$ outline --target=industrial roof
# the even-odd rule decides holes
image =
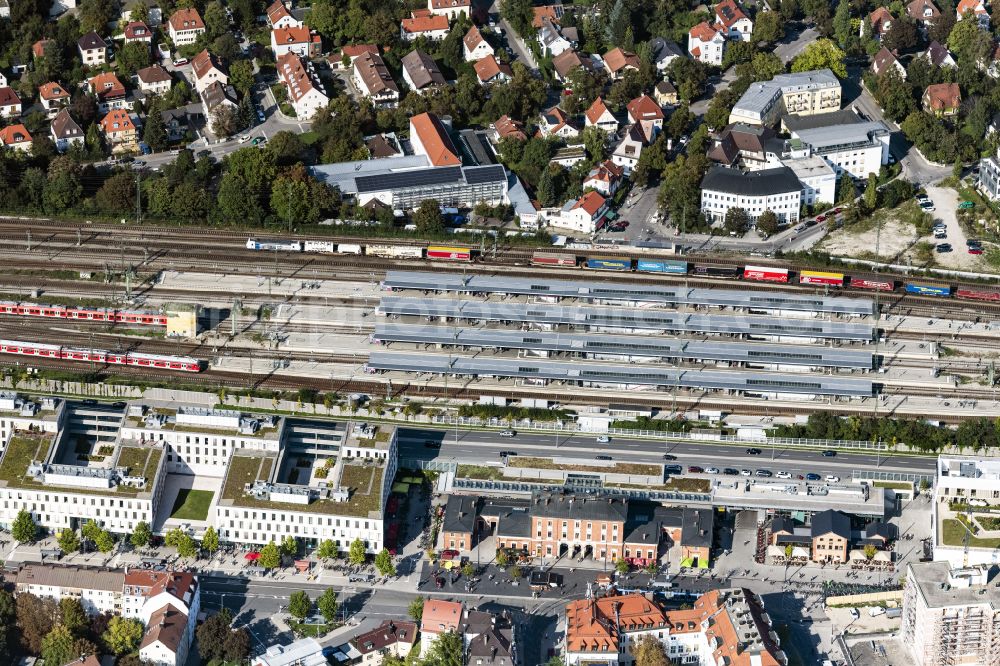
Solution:
[[[880,120],[860,123],[852,123],[796,130],[793,135],[816,150],[821,150],[828,147],[836,147],[859,143],[869,143],[876,137],[890,134],[889,128]]]
[[[645,301],[649,302],[750,308],[765,310],[788,310],[863,315],[872,315],[874,306],[872,299],[785,293],[765,290],[688,288],[681,285],[659,284],[639,284],[601,280],[572,280],[541,278],[518,278],[509,276],[469,275],[390,270],[382,283],[385,288],[468,293],[494,293],[528,295],[610,301]]]
[[[478,377],[508,377],[589,383],[675,387],[679,389],[710,389],[765,393],[849,396],[872,396],[874,387],[870,380],[823,375],[804,375],[797,373],[756,373],[732,371],[707,371],[674,369],[650,365],[602,363],[573,361],[569,362],[480,357],[476,358],[422,353],[400,353],[377,351],[370,355],[367,367],[374,370],[460,375]]]
[[[484,347],[606,355],[610,354],[685,360],[725,361],[822,367],[869,369],[873,368],[874,358],[870,351],[819,346],[762,344],[737,341],[712,341],[688,340],[654,336],[605,335],[540,331],[527,332],[514,330],[378,323],[374,335],[375,341],[439,344],[470,347]]]
[[[471,185],[496,181],[506,183],[506,175],[501,165],[489,165],[480,167],[441,167],[359,176],[354,179],[358,193],[397,190],[407,188],[420,188],[464,182]]]
[[[875,331],[871,325],[825,321],[814,319],[802,319],[756,316],[736,316],[673,312],[661,310],[624,308],[563,306],[550,304],[506,303],[448,299],[435,299],[382,297],[379,307],[380,314],[395,315],[455,318],[473,320],[510,321],[635,329],[648,329],[726,334],[840,339],[862,341],[872,341]]]

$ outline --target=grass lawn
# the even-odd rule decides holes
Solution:
[[[212,491],[189,489],[180,489],[171,511],[171,518],[202,521],[207,519],[210,505],[214,494]]]
[[[966,532],[966,528],[959,520],[951,519],[944,519],[942,526],[942,540],[945,545],[955,546],[959,546],[963,545]],[[970,547],[987,548],[1000,548],[1000,538],[985,539],[979,538],[973,536],[970,540]]]

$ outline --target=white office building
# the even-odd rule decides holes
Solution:
[[[773,211],[781,222],[796,222],[799,218],[802,193],[802,186],[793,170],[785,166],[745,173],[739,170],[720,166],[709,168],[701,184],[701,212],[713,223],[723,222],[729,209],[738,208],[745,210],[752,225],[767,210]]]
[[[838,176],[845,171],[854,178],[866,179],[869,174],[878,174],[882,165],[888,164],[889,159],[890,129],[880,120],[860,123],[832,125],[792,131],[792,137],[799,140],[803,146],[809,149],[810,154],[822,157],[836,172]]]
[[[971,543],[967,550],[962,540],[952,540],[945,544],[943,524],[945,520],[957,520],[949,515],[941,515],[953,503],[967,504],[974,511],[970,520],[975,521],[975,509],[987,511],[992,507],[1000,507],[1000,457],[949,456],[939,456],[937,463],[937,472],[934,489],[933,518],[934,529],[932,534],[933,554],[934,559],[948,562],[954,567],[985,564],[991,565],[1000,564],[1000,549],[978,547]]]
[[[782,160],[782,164],[792,170],[802,186],[802,204],[808,206],[823,203],[832,204],[836,202],[836,195],[837,173],[823,158],[815,155],[811,156]]]

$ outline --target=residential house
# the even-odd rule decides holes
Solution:
[[[960,0],[957,5],[956,10],[956,20],[960,21],[969,16],[976,20],[981,28],[985,30],[989,30],[990,14],[982,0]]]
[[[59,84],[54,82],[48,82],[39,87],[39,96],[41,104],[47,112],[52,113],[56,111],[61,107],[69,103],[71,97],[69,92]]]
[[[611,197],[616,193],[624,178],[624,168],[616,164],[609,159],[595,166],[589,173],[583,182],[582,186],[584,190],[591,189],[596,191],[607,197]]]
[[[137,72],[138,83],[140,91],[149,94],[165,95],[169,91],[172,85],[172,78],[167,70],[161,66],[155,64],[148,67],[141,69]]]
[[[664,79],[656,84],[654,88],[654,99],[661,107],[670,106],[676,106],[678,103],[678,93],[674,85],[668,80]]]
[[[450,27],[447,16],[433,14],[427,10],[416,10],[411,13],[411,18],[404,18],[401,22],[400,34],[403,41],[412,41],[421,36],[433,41],[443,40],[447,35]]]
[[[61,666],[102,666],[98,656],[94,654],[90,654],[88,655],[83,655],[68,662]]]
[[[360,56],[367,53],[379,55],[379,51],[377,46],[373,44],[364,44],[360,45],[345,45],[340,51],[332,53],[329,57],[328,61],[333,69],[337,69],[344,66],[344,59],[347,58],[347,68],[352,68],[355,59]]]
[[[290,52],[294,53],[304,58],[308,58],[318,56],[322,50],[321,36],[317,34],[312,34],[308,26],[302,25],[275,29],[271,30],[271,49],[276,59]]]
[[[287,645],[275,644],[268,647],[264,652],[252,658],[250,662],[251,666],[326,666],[330,663],[324,653],[325,648],[313,638],[307,637],[296,640]]]
[[[78,50],[80,54],[82,65],[89,67],[96,67],[106,64],[107,60],[107,45],[103,39],[95,32],[91,31],[81,37],[78,41]]]
[[[945,46],[936,41],[932,41],[922,56],[929,61],[932,66],[954,68],[958,66],[952,55]]]
[[[137,129],[127,110],[123,109],[113,109],[99,121],[99,128],[113,153],[137,150]]]
[[[126,24],[124,31],[124,44],[127,45],[131,43],[145,43],[150,49],[152,45],[153,32],[144,22],[138,21],[133,21]]]
[[[580,233],[593,234],[603,225],[604,216],[608,209],[607,200],[599,192],[591,190],[587,192],[578,199],[568,201],[561,209],[558,216],[549,218],[550,225],[571,229]],[[549,551],[549,556],[553,555]]]
[[[514,120],[505,114],[491,125],[493,131],[494,139],[498,144],[503,139],[509,137],[522,141],[527,141],[527,137],[524,124],[519,121]]]
[[[721,66],[725,49],[725,38],[723,34],[712,27],[706,20],[690,28],[688,38],[688,50],[693,58],[706,64]]]
[[[486,40],[477,26],[473,25],[463,38],[463,54],[465,62],[475,62],[487,56],[494,55],[494,49]]]
[[[891,68],[895,68],[902,78],[905,79],[907,75],[906,69],[900,62],[894,53],[890,51],[885,47],[882,47],[873,59],[872,70],[876,77]]]
[[[638,56],[634,53],[626,51],[616,47],[604,55],[604,64],[606,69],[613,80],[617,80],[622,78],[627,70],[638,71],[641,64]]]
[[[158,666],[182,666],[186,663],[191,641],[184,638],[187,636],[188,616],[172,605],[169,604],[157,610],[151,615],[146,632],[139,645],[139,657],[142,662]]]
[[[646,140],[641,127],[637,124],[632,124],[615,147],[612,153],[612,160],[617,164],[625,168],[626,174],[630,174],[632,170],[637,164],[642,151],[646,144]]]
[[[494,55],[489,55],[476,62],[474,68],[481,85],[497,82],[505,82],[510,81],[513,77],[513,72],[509,65],[499,62]]]
[[[533,13],[532,26],[537,29],[542,27],[543,22],[547,20],[555,24],[559,24],[564,13],[564,8],[562,4],[552,4],[532,7]]]
[[[786,223],[797,222],[799,218],[802,185],[792,169],[784,166],[745,173],[737,169],[714,165],[708,170],[701,183],[701,209],[704,216],[713,223],[720,224],[725,220],[726,213],[732,208],[743,208],[752,224],[767,210],[773,211],[780,221]]]
[[[8,80],[6,76],[4,75],[2,71],[0,71],[0,87],[7,87],[8,85]]]
[[[10,19],[10,0],[0,0],[0,18]]]
[[[553,66],[556,78],[563,82],[567,81],[570,74],[574,69],[585,66],[583,62],[575,51],[571,50],[567,50],[552,59]]]
[[[145,22],[150,28],[156,28],[162,24],[162,10],[159,5],[157,0],[131,0],[127,3],[127,7],[123,7],[121,14],[121,19],[127,22],[131,21],[133,11],[141,5],[145,7],[147,16]]]
[[[653,59],[657,69],[661,74],[666,72],[669,68],[670,64],[676,59],[685,57],[684,53],[677,43],[660,37],[656,37],[650,41],[650,46],[653,53]]]
[[[750,42],[754,24],[735,0],[723,0],[714,7],[716,18],[715,28],[724,34],[727,39]]]
[[[584,113],[586,127],[595,126],[612,135],[618,131],[619,125],[619,120],[610,112],[600,95]]]
[[[126,108],[128,105],[125,86],[113,72],[104,72],[88,79],[87,86],[90,92],[97,97],[99,111],[106,114],[109,110]]]
[[[471,4],[471,0],[428,0],[427,11],[436,16],[441,16],[450,21],[458,18],[463,15],[468,16],[470,12]]]
[[[464,607],[462,603],[431,598],[425,601],[421,618],[420,635],[421,649],[420,654],[426,655],[437,637],[444,633],[458,631],[462,620]]]
[[[907,14],[918,26],[922,32],[926,31],[940,15],[940,11],[931,0],[914,0],[905,6]]]
[[[812,553],[812,561],[819,563],[834,563],[838,564],[847,562],[851,533],[850,518],[841,512],[832,510],[826,510],[813,515],[811,527]]]
[[[86,136],[81,128],[72,118],[67,108],[61,108],[53,119],[50,126],[50,134],[57,150],[61,153],[65,153],[73,144],[83,145]]]
[[[354,58],[352,79],[357,87],[365,96],[369,97],[377,108],[384,108],[393,107],[398,103],[400,96],[399,90],[381,56],[377,53],[367,52]]]
[[[409,118],[410,140],[416,155],[425,155],[432,166],[436,167],[461,166],[462,161],[448,133],[448,129],[441,119],[431,113],[423,113]]]
[[[196,55],[191,62],[195,90],[200,94],[212,83],[219,82],[224,85],[228,85],[228,69],[222,61],[205,49]]]
[[[297,118],[309,120],[321,109],[326,107],[330,100],[325,91],[312,63],[293,53],[288,53],[278,59],[276,66],[279,79],[283,82],[286,88],[289,102],[292,106]]]
[[[562,35],[558,27],[546,18],[542,23],[542,27],[537,31],[537,39],[543,54],[548,54],[554,57],[572,48],[571,42]]]
[[[27,564],[19,569],[14,578],[15,594],[29,593],[37,597],[48,598],[58,603],[62,598],[69,597],[76,598],[82,605],[85,612],[92,616],[102,613],[115,613],[120,606],[123,583],[123,579],[120,571],[98,568],[41,564]],[[15,125],[0,130],[0,136],[12,132],[25,137],[28,133],[23,127]]]
[[[878,41],[888,32],[894,19],[889,10],[885,7],[878,7],[868,15],[867,22],[870,27],[872,38]],[[862,23],[859,34],[864,37],[864,23]]]
[[[562,109],[556,106],[548,110],[542,112],[539,127],[539,133],[543,136],[556,136],[564,139],[579,136],[579,130],[570,123],[568,117]]]
[[[266,8],[266,13],[268,24],[272,29],[280,29],[292,27],[302,27],[302,22],[296,19],[289,10],[282,0],[276,0]]]
[[[519,662],[514,626],[509,613],[505,612],[499,615],[479,610],[465,609],[461,625],[458,631],[462,635],[465,655],[464,660],[466,664],[478,666],[517,666]]]
[[[166,110],[161,112],[161,116],[167,135],[169,141],[173,142],[182,140],[188,131],[190,123],[190,115],[186,106],[181,108]]]
[[[23,124],[15,124],[0,128],[0,145],[25,152],[30,152],[32,147],[32,138],[30,134]]]
[[[714,139],[712,146],[708,151],[707,157],[714,162],[746,171],[754,171],[779,167],[786,149],[785,142],[776,135],[775,131],[768,127],[741,123],[734,123],[726,126]]]
[[[22,107],[21,101],[13,88],[6,86],[0,88],[0,117],[9,118],[16,118],[21,115]]]
[[[652,144],[663,125],[665,116],[662,109],[653,99],[645,94],[627,103],[628,118],[631,122],[639,125],[647,144]]]
[[[378,627],[357,635],[349,641],[350,645],[361,655],[359,663],[363,666],[380,666],[387,654],[400,659],[405,659],[415,645],[418,632],[416,623],[408,621],[394,620],[385,620]]]
[[[238,107],[238,102],[236,92],[233,86],[224,84],[220,81],[214,81],[205,88],[201,93],[201,97],[206,113],[210,115],[214,113],[216,109],[222,106],[227,106],[235,111]]]
[[[57,49],[57,44],[54,40],[46,39],[42,39],[35,42],[32,46],[32,51],[33,59],[38,59],[44,57],[46,48],[49,44],[53,44]]]
[[[446,81],[437,65],[431,56],[419,50],[414,50],[404,56],[401,60],[404,80],[412,91],[420,93],[435,86],[445,85]]]
[[[203,34],[206,30],[205,25],[197,10],[193,8],[177,9],[170,17],[168,21],[168,33],[175,46],[182,46],[193,44],[199,35]]]
[[[957,114],[961,103],[960,86],[956,83],[943,83],[929,85],[925,90],[922,97],[922,106],[925,111],[940,116],[952,116]]]

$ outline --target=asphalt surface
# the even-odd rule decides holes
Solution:
[[[492,432],[458,430],[440,430],[404,428],[399,431],[400,458],[445,461],[458,464],[501,465],[500,451],[516,451],[518,455],[551,456],[593,460],[595,455],[608,454],[618,460],[632,462],[664,462],[664,454],[675,456],[676,460],[668,463],[690,466],[748,469],[766,468],[773,472],[786,471],[794,475],[810,473],[848,477],[852,470],[932,474],[936,466],[933,458],[839,452],[835,457],[824,457],[820,451],[768,447],[756,444],[743,444],[671,442],[613,437],[609,444],[597,444],[595,435],[568,433],[563,435],[523,433],[509,439]],[[761,455],[746,455],[747,446],[755,446],[761,449]],[[439,449],[426,446],[428,441],[441,445]]]

